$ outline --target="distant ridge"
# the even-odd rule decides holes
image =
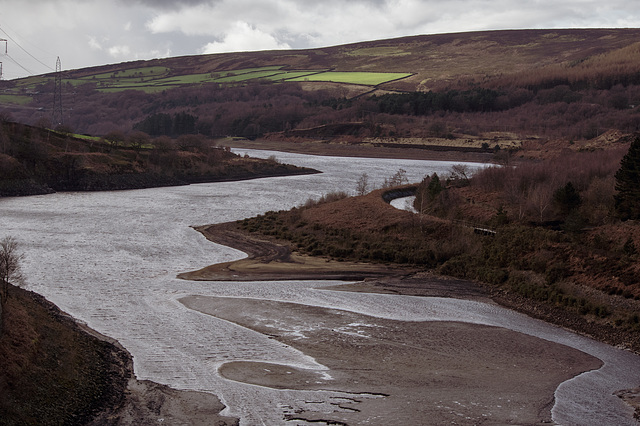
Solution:
[[[413,77],[399,82],[389,83],[388,87],[406,90],[423,90],[452,83],[460,79],[473,81],[529,71],[562,64],[569,66],[603,54],[609,54],[640,42],[640,29],[534,29],[530,30],[505,30],[423,35],[354,43],[329,47],[312,49],[228,53],[186,56],[115,64],[68,71],[70,78],[127,69],[142,66],[162,66],[171,68],[173,75],[215,72],[276,65],[294,69],[331,69],[339,71],[398,72],[415,73]]]
[[[451,139],[466,149],[519,147],[526,140],[553,138],[588,140],[613,130],[627,135],[638,130],[635,108],[640,104],[640,29],[540,29],[491,31],[412,36],[313,49],[243,52],[188,56],[121,63],[64,72],[66,122],[75,132],[101,136],[115,130],[129,133],[137,129],[152,136],[166,135],[176,137],[183,133],[163,126],[175,117],[187,117],[193,124],[191,131],[212,138],[239,137],[253,139],[276,137],[287,140],[298,137],[354,143],[376,143],[430,146],[451,146]],[[9,113],[16,122],[45,125],[53,102],[53,74],[0,82],[0,113]]]

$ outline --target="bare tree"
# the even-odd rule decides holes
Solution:
[[[15,238],[9,236],[0,241],[0,303],[4,306],[8,298],[9,284],[20,285],[23,281],[23,277],[21,271],[21,263],[23,259],[23,254],[19,252],[19,246]]]
[[[356,195],[360,195],[359,196],[367,194],[367,193],[369,189],[369,182],[367,173],[363,173],[358,180],[356,184]]]
[[[470,170],[468,165],[462,164],[456,164],[451,166],[450,175],[453,180],[460,180],[466,184],[469,182],[470,174]]]
[[[403,185],[408,183],[408,179],[406,175],[407,171],[401,168],[393,175],[389,178],[385,178],[383,185],[383,188],[389,188]]]
[[[531,204],[533,209],[539,216],[539,221],[544,223],[545,215],[547,209],[552,203],[553,196],[553,192],[549,184],[537,184],[532,190],[529,195],[529,201]]]

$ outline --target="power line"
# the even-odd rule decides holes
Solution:
[[[34,48],[43,53],[49,58],[57,56],[52,53],[44,49],[40,46],[29,41],[29,39],[23,36],[17,31],[5,22],[2,27],[9,29],[13,36],[21,40],[22,43],[30,45],[31,48]],[[44,62],[48,62],[48,58],[47,60]]]
[[[53,70],[50,66],[41,61],[25,49],[14,39],[1,27],[0,26],[0,31],[10,40],[14,43],[24,52],[33,59],[50,70],[54,71]],[[21,66],[22,68],[26,70],[25,68]]]
[[[13,58],[10,55],[6,54],[5,56],[18,66],[31,75],[34,75],[34,73],[28,69],[23,66]]]

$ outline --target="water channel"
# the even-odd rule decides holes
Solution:
[[[280,161],[320,169],[322,174],[139,190],[86,193],[60,193],[34,197],[0,199],[0,236],[9,235],[16,237],[25,253],[24,269],[28,289],[36,291],[79,320],[122,343],[133,354],[136,376],[175,387],[216,393],[228,407],[223,414],[241,417],[241,425],[283,424],[283,413],[303,407],[305,400],[326,401],[337,394],[331,392],[280,390],[231,382],[220,377],[216,368],[231,360],[256,360],[318,369],[317,361],[290,347],[258,333],[186,308],[177,299],[190,295],[250,298],[293,302],[352,311],[376,317],[410,321],[460,321],[499,326],[576,348],[602,359],[604,367],[563,383],[558,389],[552,418],[560,424],[634,424],[631,410],[612,392],[640,386],[640,357],[492,305],[462,300],[338,292],[321,289],[336,282],[267,282],[255,283],[193,282],[176,279],[178,273],[245,256],[239,251],[208,242],[190,226],[242,219],[273,210],[287,209],[332,191],[355,192],[357,179],[366,172],[372,185],[378,186],[402,167],[412,183],[434,172],[445,176],[453,163],[403,160],[323,157],[275,153]],[[267,158],[274,152],[250,151],[251,155]]]

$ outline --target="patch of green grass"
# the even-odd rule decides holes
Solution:
[[[327,72],[290,79],[287,81],[304,81],[327,82],[341,83],[356,84],[374,86],[395,80],[406,78],[412,75],[411,73],[391,73],[369,72],[347,72],[329,71]]]
[[[221,83],[236,83],[251,80],[266,78],[284,74],[276,70],[266,70],[264,71],[256,71],[254,72],[228,76],[219,78],[214,81]]]
[[[152,67],[135,68],[92,75],[93,76],[81,77],[85,80],[92,80],[96,79],[100,80],[119,79],[125,79],[147,77],[165,77],[170,71],[170,69],[166,67],[156,66]]]
[[[157,66],[153,67],[148,67],[128,69],[123,71],[116,72],[117,77],[122,78],[137,78],[143,76],[163,76],[167,75],[170,71],[170,69],[166,67]]]
[[[32,100],[31,96],[24,95],[0,94],[0,104],[6,104],[25,105],[31,102]]]
[[[98,74],[76,78],[67,79],[63,82],[76,86],[92,82],[97,84],[97,91],[111,93],[127,90],[138,90],[148,93],[156,93],[179,86],[210,83],[231,84],[243,83],[252,80],[266,80],[274,82],[291,81],[299,81],[347,83],[374,86],[387,82],[408,77],[410,73],[350,72],[340,72],[321,70],[282,70],[282,65],[269,66],[203,73],[169,76],[171,69],[159,66],[137,68]],[[32,77],[21,80],[18,84],[23,89],[35,88],[39,84],[43,84],[52,78]],[[362,54],[375,54],[372,50]],[[380,51],[392,54],[386,50]]]
[[[265,71],[275,71],[279,70],[284,67],[281,65],[274,66],[270,66],[250,68],[241,69],[237,70],[219,71],[213,72],[215,78],[220,78],[235,75],[239,75]]]
[[[313,75],[319,73],[326,72],[326,70],[302,70],[298,71],[288,71],[274,76],[268,79],[276,81],[287,80]]]
[[[96,142],[101,140],[101,138],[97,136],[93,136],[80,134],[72,134],[70,135],[76,138],[88,141]]]
[[[200,73],[198,74],[193,74],[174,76],[151,81],[146,83],[157,85],[177,85],[194,84],[198,84],[215,81],[209,73]]]
[[[26,89],[35,87],[37,85],[45,83],[49,81],[51,79],[44,77],[27,77],[27,78],[16,80],[16,87],[20,88],[24,88]]]

